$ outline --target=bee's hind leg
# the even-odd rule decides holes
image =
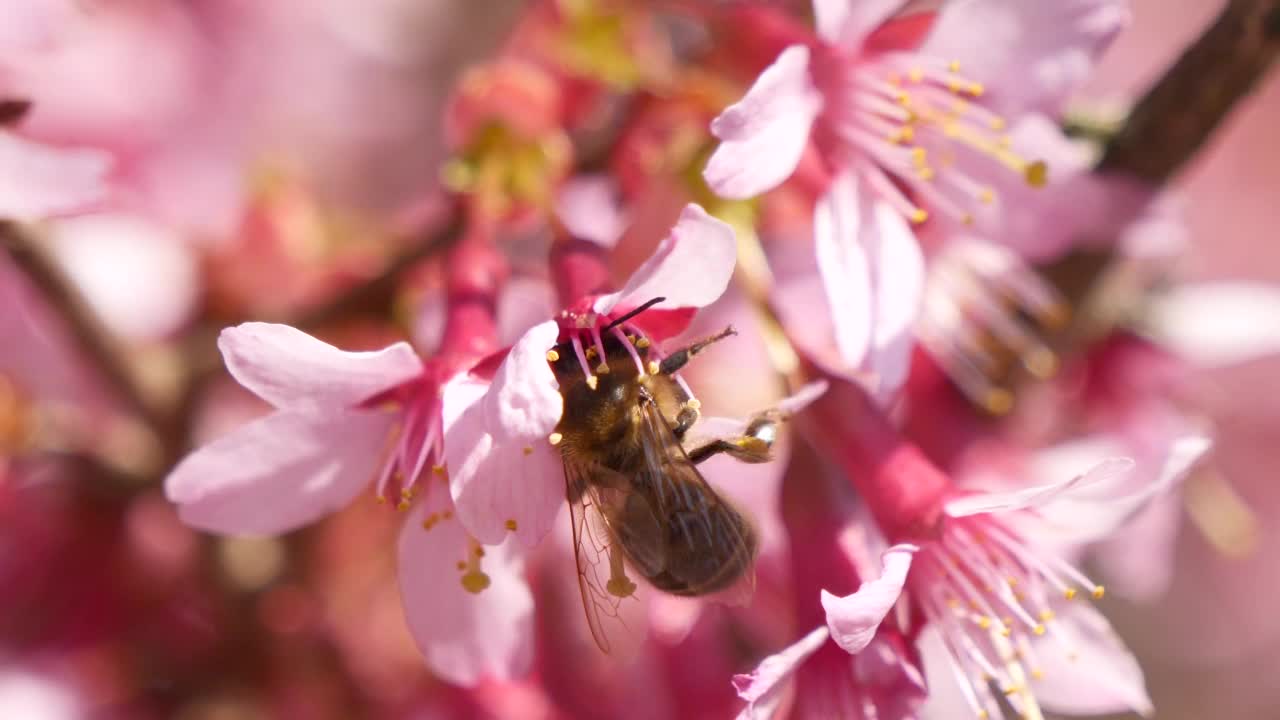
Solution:
[[[726,453],[742,462],[753,463],[763,463],[772,459],[772,447],[777,438],[780,416],[777,411],[767,411],[752,418],[743,434],[731,437],[715,439],[689,450],[687,454],[691,461],[698,464],[718,454]]]

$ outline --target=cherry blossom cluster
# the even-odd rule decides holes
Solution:
[[[183,538],[187,563],[199,538],[293,538],[378,506],[362,523],[396,528],[343,564],[393,567],[403,621],[448,717],[1024,718],[1154,711],[1139,664],[1097,603],[1112,594],[1148,601],[1168,588],[1182,482],[1211,464],[1213,428],[1177,396],[1195,368],[1229,365],[1276,351],[1280,334],[1230,319],[1274,316],[1280,295],[1265,286],[1170,283],[1166,269],[1186,239],[1178,208],[1156,188],[1095,170],[1098,147],[1063,130],[1069,104],[1110,42],[1132,22],[1128,0],[818,0],[798,2],[539,0],[509,13],[506,32],[485,34],[480,11],[461,9],[448,21],[485,53],[425,89],[412,83],[446,65],[377,12],[345,7],[309,16],[328,45],[290,44],[292,9],[252,10],[227,3],[99,11],[109,33],[72,6],[17,12],[0,36],[0,338],[23,351],[0,364],[0,515],[36,550],[61,543],[21,516],[42,471],[27,458],[66,451],[125,475],[138,463],[153,480],[124,486],[182,521],[167,525],[131,511],[85,535]],[[745,512],[761,535],[749,600],[673,596],[643,585],[618,594],[618,652],[600,654],[582,614],[568,504],[559,368],[570,367],[595,391],[609,344],[628,351],[638,376],[672,374],[696,420],[685,442],[739,434],[763,411],[782,419],[769,463],[746,465],[721,456],[699,466],[713,488]],[[78,356],[96,326],[67,324],[8,239],[30,231],[107,330],[153,352],[132,364],[152,368],[202,342],[212,384],[187,355],[174,414],[146,417]],[[86,72],[99,57],[104,78],[147,67],[131,49],[149,37],[168,61],[134,106],[58,94],[57,73]],[[1049,271],[1080,255],[1104,255],[1124,287],[1092,306]],[[0,646],[0,715],[11,683],[42,713],[71,705]],[[0,575],[5,585],[43,578],[47,555],[13,556],[0,536]],[[675,372],[663,360],[731,322],[736,331]],[[258,613],[284,627],[306,614],[300,596],[282,594]],[[198,597],[213,581],[172,570]]]

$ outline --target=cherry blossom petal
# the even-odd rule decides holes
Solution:
[[[0,718],[27,718],[45,720],[79,720],[88,716],[86,705],[71,686],[52,677],[30,672],[20,667],[0,667]]]
[[[728,108],[711,123],[711,131],[722,142],[709,160],[704,172],[705,179],[719,195],[731,198],[749,198],[776,187],[790,176],[798,164],[808,140],[811,128],[823,105],[823,98],[809,74],[810,49],[797,45],[786,48],[769,68],[763,72],[741,100]]]
[[[1045,505],[1057,497],[1077,487],[1110,481],[1120,474],[1129,472],[1134,466],[1133,460],[1126,458],[1111,458],[1101,462],[1083,474],[1058,482],[1012,491],[976,493],[952,499],[945,504],[945,513],[952,517],[963,517],[977,514],[1012,511]]]
[[[499,544],[508,532],[515,532],[524,544],[532,547],[548,532],[566,498],[562,462],[548,439],[561,417],[563,402],[554,376],[546,360],[546,352],[555,345],[560,330],[553,320],[531,328],[512,348],[489,384],[464,376],[448,382],[443,389],[443,418],[446,431],[445,453],[450,474],[450,489],[463,525],[484,544]]]
[[[862,583],[858,590],[848,596],[840,597],[823,590],[820,595],[832,639],[843,649],[850,654],[861,652],[872,640],[881,622],[900,597],[910,567],[912,555],[918,548],[911,545],[895,545],[882,555],[883,568],[880,577]]]
[[[1211,446],[1211,441],[1204,436],[1190,435],[1171,439],[1163,457],[1156,456],[1145,468],[1144,482],[1135,488],[1134,484],[1117,475],[1099,477],[1074,484],[1042,502],[1037,507],[1039,518],[1034,533],[1039,539],[1065,543],[1082,543],[1102,540],[1124,526],[1136,514],[1144,510],[1157,498],[1167,494],[1185,479]]]
[[[960,0],[944,4],[931,33],[919,50],[921,54],[958,62],[964,75],[985,85],[990,92],[987,100],[1004,111],[1037,109],[1056,114],[1072,90],[1089,74],[1098,55],[1132,18],[1127,0],[1064,0],[1042,3],[1019,0]],[[979,33],[983,41],[975,43],[975,33]]]
[[[1181,495],[1171,493],[1155,499],[1129,519],[1119,529],[1097,545],[1091,554],[1092,562],[1098,566],[1106,580],[1106,591],[1139,603],[1152,603],[1165,594],[1172,585],[1176,563],[1176,549],[1178,532],[1182,524],[1183,510]]]
[[[1236,364],[1280,353],[1280,287],[1262,284],[1223,282],[1181,285],[1155,300],[1146,312],[1145,329],[1153,339],[1194,364],[1210,368]]]
[[[251,322],[222,330],[217,343],[229,372],[239,383],[266,401],[281,409],[334,408],[353,406],[418,375],[422,370],[422,362],[406,342],[399,342],[379,351],[351,352],[341,350],[288,325]]]
[[[573,237],[589,241],[606,248],[613,248],[627,229],[628,220],[620,204],[618,184],[607,175],[589,175],[573,177],[562,186],[556,198],[556,215],[565,228]]]
[[[860,367],[870,349],[874,323],[873,291],[870,262],[862,233],[867,200],[859,195],[856,177],[850,171],[839,175],[815,206],[814,215],[815,254],[830,310],[836,344],[844,363],[851,368]]]
[[[0,131],[0,216],[21,221],[43,220],[50,216],[84,209],[102,200],[106,193],[106,176],[112,164],[112,157],[104,152],[87,149],[59,149],[46,146]]]
[[[477,594],[464,589],[457,563],[471,560],[474,549],[464,528],[455,518],[441,519],[426,529],[423,523],[432,503],[424,501],[415,504],[401,531],[398,546],[399,581],[409,629],[433,673],[456,685],[473,686],[483,679],[507,680],[522,676],[530,667],[533,651],[533,598],[522,574],[522,566],[512,538],[498,546],[486,547],[481,567],[490,584]]]
[[[700,308],[712,303],[724,293],[732,276],[736,261],[736,240],[732,227],[708,214],[697,204],[688,204],[668,237],[662,241],[652,256],[633,273],[621,291],[598,298],[594,304],[594,311],[605,314],[617,307],[625,308],[634,307],[657,297],[666,298],[659,308]]]
[[[1032,645],[1043,676],[1034,683],[1036,699],[1048,710],[1073,715],[1095,715],[1133,711],[1148,717],[1154,711],[1138,662],[1112,630],[1105,618],[1087,603],[1074,603],[1063,607],[1055,621],[1053,634],[1032,638]]]
[[[854,171],[840,174],[815,208],[814,219],[815,251],[834,326],[834,338],[847,369],[869,372],[875,377],[877,395],[882,401],[891,397],[906,379],[913,340],[912,332],[923,298],[925,267],[916,239],[901,215],[859,188]]]
[[[747,701],[747,707],[737,716],[739,720],[761,720],[771,717],[781,697],[787,681],[801,664],[820,648],[827,640],[830,634],[826,626],[815,629],[795,643],[779,652],[766,658],[749,674],[734,675],[733,684],[740,698]]]
[[[864,38],[899,11],[906,4],[908,0],[813,0],[813,9],[816,27],[820,36],[829,43],[850,49],[858,49]]]
[[[271,535],[291,531],[346,505],[371,480],[395,417],[383,411],[346,411],[322,414],[306,411],[279,411],[248,424],[191,453],[166,477],[165,488],[168,499],[179,505],[179,516],[189,525],[210,531],[231,534]]]

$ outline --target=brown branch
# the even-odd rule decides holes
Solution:
[[[1095,173],[1127,175],[1156,187],[1166,184],[1199,151],[1235,105],[1253,89],[1280,52],[1280,0],[1231,0],[1216,20],[1182,55],[1136,104],[1118,131],[1109,138]],[[1041,270],[1075,309],[1091,303],[1104,289],[1099,281],[1111,267],[1114,253],[1110,247],[1101,246],[1072,253]],[[1078,323],[1063,341],[1072,344],[1082,331]]]
[[[74,286],[39,248],[21,227],[12,222],[0,220],[0,245],[38,291],[44,300],[61,319],[80,353],[103,378],[129,411],[136,414],[156,436],[162,436],[165,418],[149,401],[145,391],[92,310]]]
[[[1217,19],[1145,95],[1134,108],[1123,126],[1107,145],[1097,171],[1125,173],[1154,185],[1164,184],[1200,149],[1238,101],[1251,91],[1280,52],[1280,0],[1231,0]]]
[[[424,260],[451,247],[465,229],[466,217],[461,201],[455,200],[448,209],[445,223],[424,237],[409,242],[406,250],[394,258],[376,275],[343,291],[339,295],[320,305],[305,309],[289,320],[290,324],[304,328],[316,327],[344,317],[372,310],[383,310],[391,305],[398,285],[403,276]]]

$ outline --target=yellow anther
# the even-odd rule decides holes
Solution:
[[[927,151],[922,147],[912,147],[910,153],[912,161],[917,167],[923,166],[927,159]]]
[[[651,360],[647,365],[647,369],[649,374],[653,375],[657,375],[659,373],[660,367],[659,363]]]
[[[977,199],[984,204],[989,204],[995,201],[995,192],[990,188],[983,188],[978,192]]]
[[[646,337],[641,337],[635,341],[636,347],[640,349],[646,349],[651,346],[651,341]]]
[[[911,222],[918,224],[924,223],[928,218],[928,212],[920,208],[915,208],[910,217]]]
[[[402,512],[406,510],[410,507],[410,501],[402,499],[397,503],[396,510]]]
[[[948,70],[953,73],[958,73],[960,70],[960,64],[958,60],[953,60],[948,63]]]
[[[974,218],[972,214],[968,213],[963,213],[960,219],[962,224],[967,226],[971,226],[974,222]]]
[[[999,116],[991,118],[989,125],[993,131],[1002,131],[1007,127],[1007,123],[1005,119]]]
[[[594,359],[598,353],[594,347],[587,347],[585,355],[588,359]]]
[[[985,630],[989,629],[992,625],[992,621],[989,617],[983,616],[978,619],[978,625],[981,629]]]
[[[1009,390],[1002,388],[992,388],[986,392],[982,400],[983,407],[990,413],[997,415],[1007,414],[1012,409],[1014,401],[1013,395]]]
[[[548,437],[548,441],[551,445],[555,446],[559,444],[563,439],[563,435],[558,432],[552,432]]]
[[[1054,611],[1046,609],[1039,613],[1039,619],[1045,622],[1052,621],[1055,617]]]
[[[899,92],[895,97],[895,102],[904,107],[910,104],[910,97],[908,93],[904,92]]]
[[[379,496],[376,496],[376,501],[381,504],[385,504],[387,501],[386,497],[381,495],[377,495]]]
[[[1002,637],[1007,638],[1011,636],[1011,629],[1006,626],[1001,628],[1000,633]]]
[[[1059,366],[1058,359],[1055,353],[1047,348],[1035,348],[1025,356],[1023,360],[1025,366],[1034,377],[1042,380],[1050,378],[1056,374]]]
[[[1046,631],[1046,627],[1042,624],[1036,624],[1033,629],[1033,633],[1038,636],[1044,635]]]
[[[955,79],[948,80],[947,86],[948,90],[953,93],[960,93],[963,89],[963,85],[959,80]]]
[[[935,175],[935,171],[931,168],[927,167],[922,167],[917,172],[917,176],[921,181],[928,182],[934,179]]]
[[[695,398],[691,398],[684,404],[690,409],[696,411],[700,410],[701,406],[701,402]]]
[[[1015,685],[1002,689],[1003,694],[1007,696],[1011,696],[1019,693],[1023,691],[1023,687]]]
[[[462,576],[461,581],[462,587],[468,592],[474,594],[478,594],[490,586],[490,579],[488,575],[479,570],[472,570]]]
[[[923,79],[923,71],[919,68],[913,68],[909,70],[908,77],[911,82],[916,83],[920,83]]]
[[[441,465],[433,465],[431,471],[438,476],[446,476],[446,468]]]
[[[1105,592],[1105,588],[1102,586],[1098,586],[1093,589],[1092,594],[1093,599],[1103,599]]]
[[[1077,595],[1077,590],[1074,588],[1069,588],[1064,591],[1064,596],[1066,600],[1073,600]]]
[[[1007,582],[1010,587],[1016,587],[1018,584],[1018,578],[1013,576],[1007,577]]]
[[[984,86],[980,83],[971,83],[967,90],[973,97],[979,97],[983,95],[985,91]]]
[[[554,349],[550,349],[552,350],[547,351],[546,356],[547,361],[552,363],[557,362],[560,358],[559,352]]]
[[[522,450],[523,454],[526,456],[533,454],[534,450],[533,446],[524,446]]]
[[[403,488],[401,491],[401,495],[403,498],[412,499],[414,496],[414,490],[411,488]]]
[[[989,715],[988,711],[984,710],[979,710],[976,717],[980,720],[989,720]]]
[[[610,369],[607,362],[602,362],[596,366],[595,371],[596,373],[601,375],[605,374],[609,374]]]
[[[513,532],[517,530],[518,525],[516,520],[512,518],[505,521],[504,526],[507,530]]]
[[[1047,182],[1047,164],[1043,161],[1038,160],[1028,164],[1024,171],[1024,176],[1028,185],[1035,188],[1043,187]]]
[[[422,526],[424,530],[430,530],[440,521],[440,516],[436,513],[431,513],[422,521]]]
[[[597,376],[591,375],[586,379],[586,383],[591,390],[597,389],[599,381]]]
[[[1039,668],[1036,668],[1031,670],[1031,677],[1035,680],[1041,680],[1046,676],[1043,670]]]

